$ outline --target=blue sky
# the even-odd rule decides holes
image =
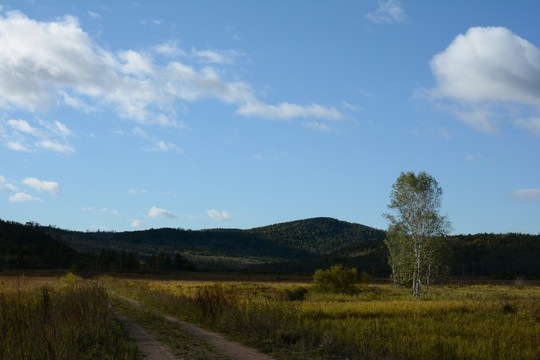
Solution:
[[[167,227],[195,229],[223,227],[247,228],[319,216],[326,216],[386,229],[385,218],[392,184],[402,171],[425,171],[436,178],[444,191],[442,212],[450,218],[454,233],[503,232],[540,233],[540,2],[530,1],[372,1],[203,1],[101,2],[5,1],[0,8],[0,218],[20,222],[32,221],[74,230],[128,230]]]

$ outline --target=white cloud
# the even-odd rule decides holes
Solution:
[[[215,210],[207,210],[206,212],[209,217],[215,220],[222,221],[226,220],[230,220],[234,219],[234,217],[226,211],[220,211],[222,212]]]
[[[36,136],[41,136],[41,132],[37,129],[31,126],[27,121],[23,120],[16,120],[12,119],[7,121],[7,124],[11,126],[14,130],[21,132],[30,134]]]
[[[530,131],[531,132],[537,136],[540,137],[540,117],[534,117],[536,118],[521,119],[517,119],[513,122],[515,126],[523,128]]]
[[[57,182],[49,181],[44,181],[34,178],[26,177],[22,182],[26,185],[30,187],[39,191],[46,191],[53,195],[58,195],[59,191],[59,185]]]
[[[510,195],[515,201],[525,203],[540,203],[540,189],[536,189],[530,188],[532,189],[522,189],[516,190],[510,193]]]
[[[429,95],[438,100],[446,99],[454,103],[459,108],[453,112],[460,118],[476,129],[488,132],[497,131],[497,120],[495,114],[500,117],[501,113],[509,112],[511,104],[518,103],[525,106],[524,113],[535,115],[529,120],[517,120],[513,123],[536,133],[537,126],[536,118],[540,109],[540,50],[528,41],[512,33],[509,29],[502,27],[472,27],[464,34],[459,34],[444,51],[434,56],[430,63],[436,82],[435,87],[428,91]]]
[[[101,17],[102,16],[98,13],[93,11],[88,11],[88,15],[93,19],[100,19]]]
[[[0,108],[47,111],[53,104],[61,103],[83,111],[111,107],[122,117],[144,124],[176,125],[174,106],[177,101],[194,101],[207,98],[213,98],[238,107],[237,113],[246,116],[259,116],[270,118],[312,117],[333,119],[340,118],[341,114],[338,110],[315,104],[304,106],[285,102],[276,106],[264,103],[257,98],[249,84],[242,82],[227,82],[220,77],[215,69],[207,66],[199,70],[174,60],[161,66],[154,63],[151,56],[132,50],[113,53],[97,45],[80,26],[76,18],[69,16],[50,22],[42,22],[31,19],[19,12],[8,12],[0,16]],[[196,57],[206,62],[219,63],[228,62],[233,52],[202,51]],[[176,55],[182,53],[173,42],[149,49],[156,55]]]
[[[53,140],[51,140],[45,139],[36,144],[40,147],[44,149],[49,150],[60,153],[70,154],[75,153],[75,149],[69,145],[63,144],[61,144]]]
[[[8,183],[3,175],[0,175],[0,190],[5,190],[18,191],[18,188],[14,185],[10,183]]]
[[[159,54],[171,57],[185,56],[186,54],[179,46],[179,45],[178,41],[167,41],[167,42],[157,45],[152,48],[154,52],[158,53]]]
[[[141,75],[145,75],[153,73],[153,67],[151,59],[142,55],[134,51],[130,50],[128,51],[123,51],[118,54],[119,59],[124,62],[121,68],[121,71],[126,74]]]
[[[58,121],[50,123],[41,120],[37,120],[39,127],[31,125],[28,121],[19,119],[11,119],[5,122],[12,131],[6,133],[3,137],[8,140],[6,142],[8,148],[15,151],[34,152],[41,149],[68,154],[75,153],[75,149],[66,142],[66,138],[71,136],[71,132],[66,125]]]
[[[167,210],[158,208],[154,206],[152,206],[148,213],[148,217],[152,218],[163,217],[172,218],[176,218],[176,216]]]
[[[378,2],[379,8],[376,10],[365,15],[369,20],[375,23],[398,23],[406,21],[407,17],[402,5],[399,0],[379,0]]]
[[[18,192],[13,195],[9,196],[9,200],[14,203],[21,202],[35,201],[39,201],[40,199],[36,197],[34,197],[26,193],[22,192]]]
[[[10,141],[7,143],[7,147],[12,150],[14,151],[25,152],[31,152],[31,150],[29,149],[24,145],[17,141]]]
[[[479,161],[483,159],[483,156],[478,154],[468,154],[465,156],[466,160],[471,161]]]
[[[136,195],[142,195],[147,193],[148,192],[144,189],[130,189],[129,192],[129,194]]]
[[[286,102],[276,106],[260,102],[256,100],[250,100],[238,108],[237,113],[242,115],[251,116],[258,116],[273,119],[288,119],[300,117],[304,118],[308,117],[313,118],[317,118],[333,120],[338,120],[342,118],[342,114],[337,109],[325,107],[317,104],[312,104],[308,106],[302,106]]]
[[[145,226],[144,222],[140,220],[134,219],[131,223],[131,227],[136,228],[144,227]]]
[[[233,57],[238,56],[238,53],[234,51],[223,52],[219,52],[210,50],[199,50],[193,49],[192,52],[194,56],[201,58],[204,62],[208,63],[223,64],[230,64],[234,63]]]
[[[307,122],[309,123],[305,123],[305,125],[306,127],[315,131],[321,131],[326,132],[331,130],[331,128],[327,125],[323,123],[319,122]]]
[[[57,131],[59,134],[65,137],[71,135],[71,131],[62,123],[58,121],[55,121],[54,123]]]
[[[170,151],[183,152],[183,149],[172,143],[166,143],[163,141],[159,141],[155,146],[143,148],[144,151],[157,152],[168,152]]]

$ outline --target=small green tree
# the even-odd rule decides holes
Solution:
[[[344,293],[352,293],[355,289],[355,285],[358,281],[357,268],[348,269],[344,269],[342,265],[333,265],[330,269],[324,270],[320,269],[315,271],[313,277],[313,281],[316,287],[325,292]]]
[[[436,276],[444,272],[445,267],[444,260],[448,258],[447,250],[442,239],[449,232],[450,224],[446,217],[439,214],[439,210],[441,206],[442,190],[437,181],[425,172],[421,172],[417,175],[411,172],[401,174],[393,185],[393,189],[390,197],[391,201],[388,207],[395,211],[395,215],[391,214],[383,214],[390,222],[385,243],[389,251],[389,263],[392,269],[392,279],[395,283],[403,285],[412,285],[414,298],[420,298],[421,283],[426,284],[426,296],[428,292],[430,284]]]

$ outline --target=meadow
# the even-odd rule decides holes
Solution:
[[[321,293],[308,282],[230,281],[193,280],[189,281],[128,279],[107,277],[98,281],[123,295],[141,301],[145,307],[227,334],[232,338],[258,348],[278,359],[413,359],[540,359],[540,288],[535,286],[513,285],[451,285],[434,287],[426,299],[414,300],[409,289],[396,288],[388,284],[359,285],[353,295]]]
[[[104,288],[92,282],[86,282],[70,273],[62,277],[0,277],[0,359],[5,360],[52,359],[112,359],[125,360],[137,358],[137,351],[133,342],[126,337],[123,327],[115,320],[113,310],[110,305],[108,294]]]

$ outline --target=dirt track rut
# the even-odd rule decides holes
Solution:
[[[273,358],[257,350],[226,339],[224,335],[202,329],[195,325],[158,312],[154,311],[152,312],[162,317],[201,338],[225,355],[235,360],[274,360]],[[176,359],[170,350],[164,345],[152,339],[139,325],[124,316],[125,319],[129,320],[126,324],[127,328],[130,321],[134,324],[131,325],[135,335],[140,336],[141,342],[141,346],[147,346],[140,351],[148,354],[145,359],[149,360],[160,359]],[[111,292],[115,295],[128,302],[132,305],[140,308],[144,308],[138,301],[120,295],[115,292]],[[161,356],[159,352],[163,346],[167,349],[170,355],[164,353]],[[155,350],[155,355],[150,356],[152,350]],[[135,341],[138,340],[130,334]],[[149,339],[154,341],[150,343]],[[139,347],[139,342],[136,343]]]

